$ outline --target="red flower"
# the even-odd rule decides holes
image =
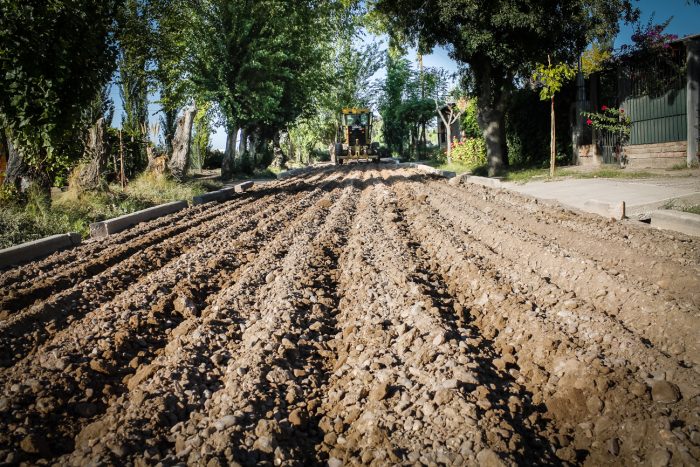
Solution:
[[[620,109],[620,113],[623,114],[624,114],[624,109]]]
[[[586,120],[587,125],[590,125],[588,126],[592,125],[593,121],[591,119],[587,119],[587,122]]]
[[[602,112],[603,111],[609,110],[608,109],[608,107],[604,105],[601,107]]]

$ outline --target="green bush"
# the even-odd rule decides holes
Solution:
[[[214,150],[210,150],[206,153],[203,164],[203,169],[221,169],[222,165],[224,154],[221,150],[215,149]]]
[[[478,124],[478,111],[476,99],[473,98],[468,100],[466,108],[462,116],[461,127],[462,130],[468,138],[477,138],[483,136]]]
[[[454,143],[451,154],[453,160],[469,166],[478,166],[486,163],[486,147],[484,139],[480,137],[467,137],[463,141]]]

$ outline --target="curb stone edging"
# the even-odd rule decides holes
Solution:
[[[235,193],[242,193],[248,190],[253,187],[254,183],[253,181],[249,180],[238,184],[233,187]]]
[[[156,206],[132,213],[103,221],[90,224],[90,234],[91,238],[104,238],[112,234],[120,232],[130,227],[139,223],[152,220],[163,216],[168,215],[188,207],[187,201],[182,200]]]
[[[686,212],[669,210],[657,210],[651,212],[651,226],[660,229],[671,230],[694,236],[700,236],[700,215]]]
[[[72,232],[64,234],[59,234],[24,243],[0,250],[0,268],[6,267],[33,260],[42,257],[47,256],[57,251],[80,245],[81,241],[81,236],[79,233]]]
[[[498,178],[492,178],[472,175],[468,173],[464,173],[456,176],[450,183],[457,185],[461,183],[461,182],[475,184],[491,188],[502,188],[503,186],[501,180]]]
[[[253,187],[254,182],[250,180],[241,183],[197,196],[194,196],[192,200],[192,205],[199,205],[216,201],[225,201],[234,197],[238,193],[242,193]]]
[[[423,172],[441,177],[450,179],[456,177],[456,172],[437,169],[424,164],[409,162],[407,163],[397,163],[397,167],[414,168]]]
[[[593,199],[590,199],[584,203],[586,213],[587,212],[594,213],[607,218],[617,220],[621,220],[625,218],[625,213],[626,207],[624,201],[614,202],[606,202]]]
[[[204,204],[209,202],[218,201],[224,201],[234,196],[235,192],[234,187],[229,187],[203,194],[198,196],[194,196],[192,200],[192,205],[197,205]]]

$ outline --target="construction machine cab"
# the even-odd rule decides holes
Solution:
[[[340,113],[339,118],[339,122],[335,144],[331,148],[331,159],[334,164],[341,164],[347,160],[355,159],[372,160],[379,163],[379,157],[378,144],[371,141],[372,119],[372,113],[370,109],[364,108],[343,108]]]

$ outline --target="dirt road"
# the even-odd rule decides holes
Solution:
[[[698,465],[700,456],[700,240],[572,212],[518,195],[476,186],[455,186],[408,169],[358,165],[320,171],[263,186],[229,202],[194,207],[109,238],[0,274],[0,461],[69,464],[253,464],[421,464],[428,465],[603,464]]]

